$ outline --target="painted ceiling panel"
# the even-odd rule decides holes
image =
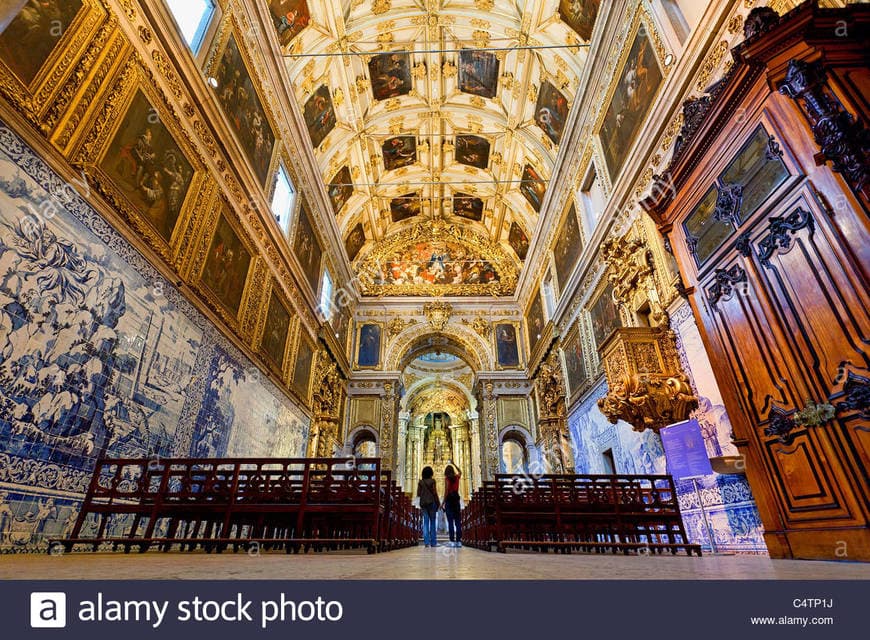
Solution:
[[[396,237],[414,235],[415,242],[436,245],[454,273],[426,273],[420,286],[441,295],[512,294],[537,220],[587,54],[586,47],[598,9],[598,0],[556,1],[512,0],[272,0],[269,4],[296,94],[343,237],[354,236],[355,270],[375,269],[375,273],[359,273],[371,295],[407,295],[410,291],[406,277],[393,278],[377,260],[397,251]],[[419,228],[430,234],[460,231],[455,237],[417,237]],[[459,265],[472,265],[461,274]]]

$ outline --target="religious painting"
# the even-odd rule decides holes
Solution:
[[[142,91],[137,90],[110,143],[99,165],[101,169],[133,206],[151,225],[162,239],[169,242],[179,217],[194,174],[193,168],[158,115],[156,110]]]
[[[618,309],[613,300],[613,289],[611,284],[608,284],[593,304],[590,310],[590,315],[596,347],[600,347],[616,328],[622,327]]]
[[[20,9],[0,34],[0,58],[23,84],[30,85],[48,60],[62,37],[67,31],[83,6],[82,0],[28,0],[24,2],[5,3],[4,11],[8,11],[11,6],[18,5]]]
[[[509,323],[501,323],[495,325],[495,331],[496,349],[498,365],[502,367],[518,367],[520,363],[519,354],[519,346],[516,325]]]
[[[345,247],[348,259],[352,262],[360,252],[366,241],[364,229],[362,224],[358,223],[351,231],[345,240]]]
[[[590,41],[601,0],[560,0],[559,5],[559,14],[562,20],[582,38],[586,42]]]
[[[468,247],[460,243],[447,241],[421,241],[397,250],[383,259],[380,264],[380,273],[375,276],[375,285],[457,285],[490,284],[500,281],[500,277],[494,265],[476,254]]]
[[[582,386],[588,377],[579,333],[576,328],[569,333],[569,337],[565,342],[563,348],[563,352],[565,360],[566,378],[568,383],[568,389],[569,395],[573,396]]]
[[[400,222],[416,216],[420,214],[422,209],[421,197],[419,193],[409,193],[391,200],[390,205],[391,218],[393,222]]]
[[[315,294],[318,290],[322,253],[322,249],[314,230],[307,204],[304,200],[299,212],[294,238],[293,249],[311,288]]]
[[[559,145],[565,125],[569,111],[567,99],[550,81],[544,81],[541,86],[535,111],[535,121],[553,143]]]
[[[508,241],[510,245],[520,260],[524,261],[528,253],[530,242],[528,236],[519,224],[514,221],[511,225],[509,232]]]
[[[252,258],[250,253],[227,218],[225,213],[221,213],[208,252],[201,277],[201,281],[234,316],[238,314]]]
[[[353,194],[354,189],[351,174],[348,166],[344,166],[338,172],[327,186],[328,195],[335,215],[339,214],[341,210]]]
[[[530,353],[533,352],[544,331],[545,323],[542,300],[539,290],[536,290],[531,303],[526,313],[525,319],[529,338],[529,347]]]
[[[304,333],[304,329],[300,326],[300,333],[297,348],[292,380],[292,386],[299,396],[307,403],[309,399],[309,391],[312,373],[314,366],[314,347]]]
[[[305,122],[314,148],[318,148],[336,125],[337,121],[329,89],[326,85],[321,85],[306,102],[303,109]]]
[[[286,348],[290,329],[291,317],[286,306],[277,293],[273,290],[270,296],[263,336],[261,342],[262,350],[279,371],[283,370]]]
[[[490,151],[490,142],[485,138],[473,135],[460,135],[456,137],[455,150],[455,158],[457,162],[484,170],[488,167]]]
[[[528,201],[536,212],[540,212],[546,189],[546,183],[541,177],[539,173],[530,165],[526,165],[521,178],[520,191]]]
[[[459,60],[458,81],[460,91],[487,98],[494,98],[497,92],[498,83],[499,59],[492,53],[477,50],[465,49],[460,52]]]
[[[480,222],[482,220],[484,204],[482,199],[467,194],[456,192],[453,197],[453,211],[454,215],[471,220]]]
[[[564,291],[567,282],[579,259],[582,249],[582,240],[575,206],[573,202],[559,230],[554,248],[554,260],[557,279],[560,290]]]
[[[376,100],[384,100],[406,95],[412,90],[412,82],[410,66],[410,58],[407,52],[392,52],[374,56],[369,62],[368,66],[373,94]]]
[[[385,141],[382,147],[385,168],[389,171],[414,164],[417,160],[417,151],[416,136],[396,136]]]
[[[370,324],[362,324],[359,329],[358,335],[357,358],[357,365],[361,367],[368,367],[372,368],[380,365],[381,339],[381,326],[377,324],[372,323]]]
[[[349,331],[351,321],[350,312],[346,306],[340,308],[337,313],[333,314],[330,322],[334,332],[335,337],[342,349],[342,353],[346,354]]]
[[[216,91],[218,100],[253,169],[260,183],[265,184],[268,176],[275,137],[251,77],[246,67],[234,35],[231,35],[213,74],[218,84]]]
[[[600,140],[612,182],[614,182],[627,156],[628,152],[641,128],[663,79],[662,71],[656,57],[648,29],[641,25],[617,80],[613,95],[606,111],[600,133]]]
[[[281,46],[284,47],[310,23],[310,14],[306,0],[270,0],[269,7],[274,26]]]

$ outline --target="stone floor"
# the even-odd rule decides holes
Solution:
[[[777,560],[757,556],[659,556],[647,557],[579,554],[565,555],[512,552],[506,554],[490,553],[469,548],[455,549],[442,545],[435,549],[418,547],[370,556],[363,554],[324,554],[290,555],[274,553],[252,556],[245,553],[214,555],[152,552],[147,554],[81,553],[58,556],[40,555],[0,556],[0,579],[321,579],[354,580],[377,579],[492,579],[500,580],[607,579],[841,579],[870,580],[870,564],[835,562]]]

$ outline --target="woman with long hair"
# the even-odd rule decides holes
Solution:
[[[445,491],[444,508],[447,519],[450,545],[456,547],[461,547],[461,500],[459,490],[460,486],[461,472],[455,469],[453,465],[449,464],[445,469]]]
[[[436,517],[440,506],[434,472],[431,466],[425,466],[422,471],[422,478],[418,481],[417,496],[419,499],[420,507],[423,512],[423,531],[424,545],[427,547],[437,547],[436,528]]]

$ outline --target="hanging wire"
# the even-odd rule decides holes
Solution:
[[[580,44],[566,45],[530,45],[510,47],[468,47],[437,49],[420,51],[415,50],[407,52],[422,55],[428,54],[459,53],[465,51],[469,52],[510,51],[560,49],[573,49],[591,46],[587,44]],[[367,52],[345,51],[317,53],[283,54],[284,58],[310,58],[333,57],[360,56],[367,57],[382,54],[396,53],[396,51],[385,51]]]

